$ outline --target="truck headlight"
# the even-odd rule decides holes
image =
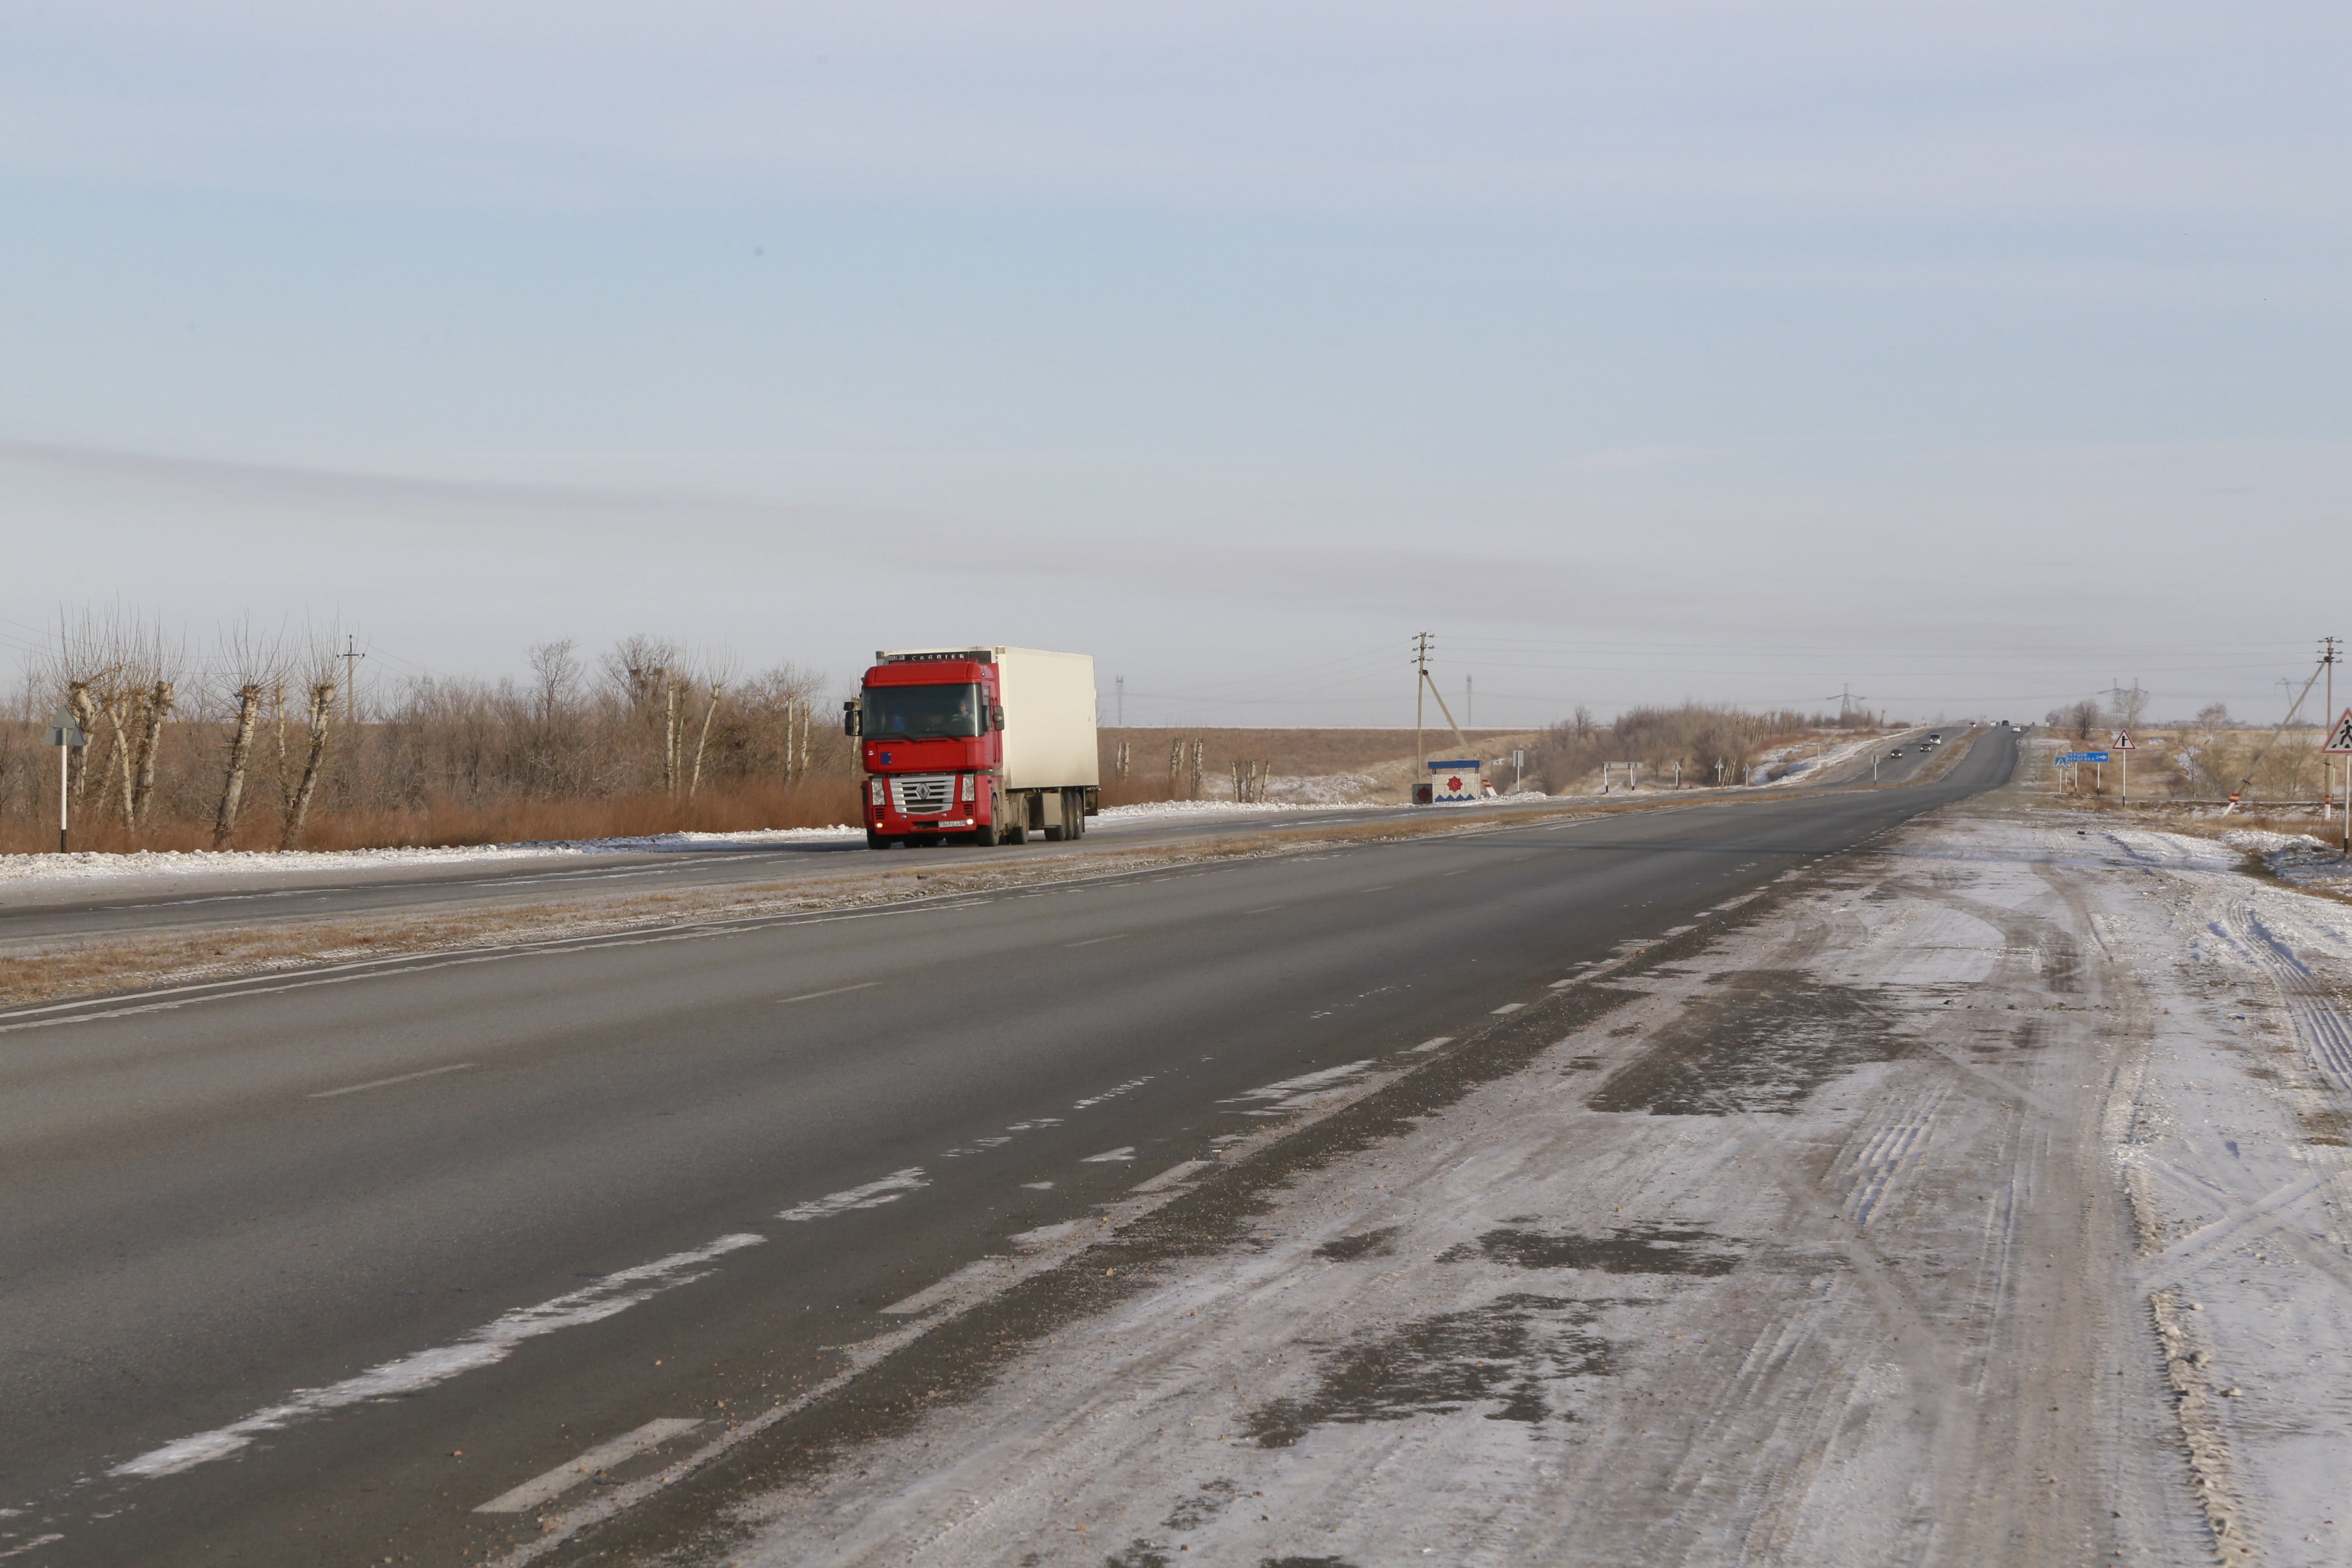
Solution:
[[[881,779],[876,778],[869,782],[871,804],[877,808],[885,804],[886,786]]]
[[[966,804],[975,801],[975,775],[970,773],[961,774],[961,798]]]

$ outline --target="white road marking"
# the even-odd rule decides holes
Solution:
[[[1129,1163],[1134,1160],[1137,1152],[1133,1146],[1122,1146],[1096,1155],[1086,1157],[1079,1163]]]
[[[839,987],[779,999],[778,1005],[785,1005],[826,997],[878,986],[881,983],[870,982]]]
[[[412,1394],[467,1372],[500,1363],[522,1342],[559,1330],[603,1321],[659,1293],[706,1277],[709,1264],[730,1252],[763,1243],[768,1238],[751,1232],[726,1235],[701,1247],[610,1274],[593,1284],[536,1305],[510,1310],[453,1343],[399,1357],[327,1387],[299,1391],[286,1402],[265,1408],[230,1425],[175,1440],[111,1468],[109,1475],[150,1478],[173,1474],[229,1455],[249,1445],[256,1436],[347,1406]]]
[[[1571,976],[1549,984],[1548,988],[1556,990],[1565,988],[1577,984],[1577,977]]]
[[[1111,941],[1123,940],[1130,933],[1113,933],[1111,934],[1065,944],[1067,948],[1080,948]]]
[[[633,1431],[584,1452],[575,1459],[513,1489],[473,1510],[480,1513],[520,1513],[539,1507],[591,1477],[702,1424],[698,1418],[658,1418]]]
[[[1020,1184],[1024,1189],[1045,1191],[1053,1189],[1055,1184],[1050,1180]]]
[[[1286,906],[1266,906],[1244,911],[1245,915],[1251,915],[1279,910]]]
[[[1454,1037],[1437,1037],[1411,1048],[1413,1052],[1422,1053],[1433,1051],[1451,1043]]]
[[[66,1539],[62,1533],[51,1532],[36,1537],[4,1550],[0,1550],[0,1559],[17,1556],[38,1548]]]
[[[1502,1016],[1510,1014],[1524,1008],[1525,1004],[1512,1003],[1504,1005],[1491,1011],[1493,1016]]]
[[[789,1222],[808,1222],[841,1213],[881,1206],[929,1184],[922,1167],[908,1167],[867,1184],[805,1202],[777,1214],[776,1218]]]
[[[1373,1058],[1365,1058],[1249,1090],[1239,1096],[1216,1102],[1223,1106],[1269,1100],[1276,1102],[1274,1110],[1244,1111],[1249,1115],[1277,1115],[1285,1111],[1310,1108],[1333,1093],[1353,1087],[1351,1082],[1374,1068]]]
[[[473,1068],[477,1064],[465,1063],[448,1065],[310,1094],[307,1098],[331,1098],[411,1081],[429,1077]]]
[[[1380,885],[1358,889],[1360,894],[1368,894],[1384,890],[1391,890],[1394,885]]]
[[[1152,1080],[1152,1074],[1129,1080],[1099,1094],[1074,1103],[1073,1110],[1083,1110],[1139,1089]]]
[[[1201,1160],[1187,1160],[1130,1188],[1132,1192],[1142,1193],[1155,1192],[1184,1181],[1196,1173],[1211,1167],[1214,1162]]]

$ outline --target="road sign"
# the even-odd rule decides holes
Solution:
[[[2352,708],[2347,708],[2336,723],[2323,750],[2334,753],[2352,753]]]
[[[53,716],[45,743],[48,745],[79,749],[86,746],[87,738],[69,710],[61,709]]]
[[[2127,752],[2136,748],[2129,732],[2126,731],[2119,731],[2115,732],[2112,750]]]

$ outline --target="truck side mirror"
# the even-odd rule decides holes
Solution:
[[[997,731],[1003,730],[1005,721],[1003,706],[1000,703],[990,705],[989,715],[991,729]]]
[[[845,701],[843,719],[843,731],[846,736],[856,737],[862,733],[862,715],[857,703],[854,700]]]

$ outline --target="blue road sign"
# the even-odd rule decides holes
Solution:
[[[2070,765],[2081,763],[2103,763],[2112,759],[2109,752],[2086,752],[2058,754],[2054,762],[2060,765]]]

